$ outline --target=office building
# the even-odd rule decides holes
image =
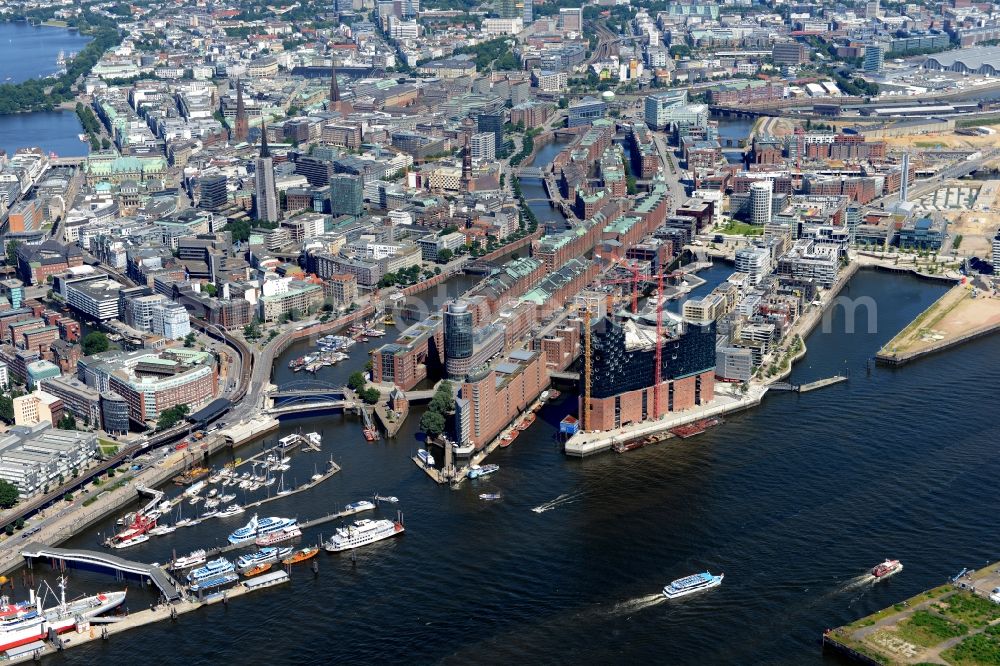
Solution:
[[[487,132],[492,134],[494,138],[494,155],[501,156],[503,148],[503,134],[504,116],[502,111],[485,114],[480,114],[477,118],[477,128],[479,133]]]
[[[83,469],[97,454],[98,438],[95,432],[57,430],[44,421],[32,426],[14,426],[0,436],[0,478],[14,485],[23,498],[57,485],[60,475],[68,479],[75,470]]]
[[[100,394],[100,401],[101,421],[103,429],[110,434],[119,435],[126,435],[129,431],[130,425],[128,401],[120,395],[112,391],[108,391]]]
[[[446,308],[444,315],[444,329],[445,363],[450,377],[462,376],[451,371],[451,366],[471,358],[473,351],[473,315],[465,301],[452,301]]]
[[[804,45],[796,41],[789,41],[787,42],[775,42],[772,48],[772,59],[775,65],[788,65],[797,66],[809,62],[809,55],[808,51]]]
[[[870,43],[865,46],[865,52],[863,64],[863,68],[866,73],[873,74],[878,74],[882,72],[884,68],[884,60],[885,54],[883,45],[875,43]]]
[[[225,175],[212,175],[199,178],[198,183],[199,199],[198,206],[203,209],[216,210],[225,206],[228,202],[227,179]]]
[[[12,400],[15,426],[32,426],[44,421],[54,425],[61,417],[62,403],[58,397],[49,393],[40,390],[36,390],[29,394],[16,397]]]
[[[337,174],[330,178],[330,213],[337,216],[342,215],[360,216],[363,212],[363,204],[364,186],[361,176],[343,174]]]
[[[277,222],[279,218],[277,192],[275,187],[273,163],[267,143],[267,130],[265,125],[261,133],[261,140],[260,155],[255,162],[255,198],[257,219],[268,222]]]
[[[181,340],[191,333],[190,316],[182,304],[167,302],[158,304],[152,311],[150,324],[152,333],[173,340]]]
[[[86,357],[78,362],[78,375],[92,388],[100,392],[114,391],[128,403],[129,416],[132,421],[139,424],[155,422],[164,410],[182,404],[187,405],[192,412],[218,395],[218,371],[213,353],[177,347],[163,352],[147,349],[110,355]]]
[[[594,97],[588,96],[576,102],[570,104],[567,110],[567,127],[572,128],[592,124],[593,121],[603,117],[607,107],[603,101]]]
[[[750,186],[751,223],[762,227],[770,224],[772,217],[772,201],[773,183],[770,179],[754,181]]]
[[[583,12],[582,8],[560,8],[558,23],[560,28],[565,32],[581,32],[583,29]]]
[[[471,156],[473,160],[494,160],[496,156],[495,147],[495,135],[491,132],[480,132],[471,135],[469,143],[469,148],[471,148]]]
[[[97,426],[100,422],[100,394],[74,376],[65,375],[41,380],[40,385],[41,391],[61,400],[62,411],[72,413],[83,426]]]
[[[992,264],[994,268],[994,274],[1000,274],[1000,231],[998,231],[992,242]]]

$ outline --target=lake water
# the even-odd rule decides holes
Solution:
[[[47,152],[53,152],[62,157],[85,156],[88,152],[89,144],[81,141],[78,136],[82,131],[77,115],[72,111],[53,111],[28,113],[0,116],[0,148],[11,154],[19,147],[40,147]]]
[[[67,59],[72,54],[80,52],[92,38],[64,28],[41,26],[32,26],[25,23],[0,23],[0,83],[18,83],[32,78],[49,76],[57,73],[60,68],[56,61],[61,51]]]
[[[61,28],[28,25],[21,23],[0,23],[0,82],[14,83],[37,77],[55,74],[59,68],[55,62],[61,50],[67,58],[72,53],[78,52],[90,41],[89,37]],[[55,111],[0,116],[0,148],[10,154],[20,147],[38,147],[63,157],[87,155],[88,145],[77,138],[82,129],[74,112]]]

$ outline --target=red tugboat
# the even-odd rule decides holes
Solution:
[[[893,560],[887,559],[882,563],[877,565],[871,570],[871,574],[877,581],[885,579],[901,571],[903,567],[899,560]]]

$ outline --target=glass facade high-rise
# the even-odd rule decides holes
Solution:
[[[591,377],[591,395],[595,398],[607,398],[626,392],[652,386],[654,381],[655,350],[652,345],[636,348],[626,345],[626,334],[621,324],[610,319],[605,319],[596,324],[592,342],[593,363]],[[661,381],[674,380],[698,374],[715,367],[716,326],[714,321],[705,325],[685,323],[678,336],[664,340],[661,355]],[[655,334],[655,321],[644,321],[644,326]]]
[[[331,213],[335,215],[345,215],[360,216],[363,211],[363,185],[361,177],[347,174],[338,174],[330,177],[330,197]]]
[[[462,301],[456,301],[448,304],[444,314],[444,343],[446,360],[450,358],[461,359],[470,358],[473,353],[473,317],[468,308],[468,304]]]
[[[492,133],[495,139],[494,146],[494,154],[498,157],[502,155],[503,143],[503,134],[504,116],[502,112],[497,112],[488,114],[480,114],[477,119],[477,128],[480,133],[487,132]]]
[[[225,175],[215,175],[200,178],[198,182],[199,190],[199,207],[204,209],[215,210],[225,206],[228,200],[227,183],[227,179]]]

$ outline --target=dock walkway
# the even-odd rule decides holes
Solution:
[[[29,543],[22,551],[22,556],[30,566],[35,559],[48,559],[61,565],[65,563],[75,564],[88,568],[109,570],[120,576],[129,576],[147,578],[159,588],[164,597],[171,601],[180,599],[182,594],[176,581],[160,567],[135,561],[127,560],[112,554],[81,549],[69,549],[53,547],[38,543]]]

